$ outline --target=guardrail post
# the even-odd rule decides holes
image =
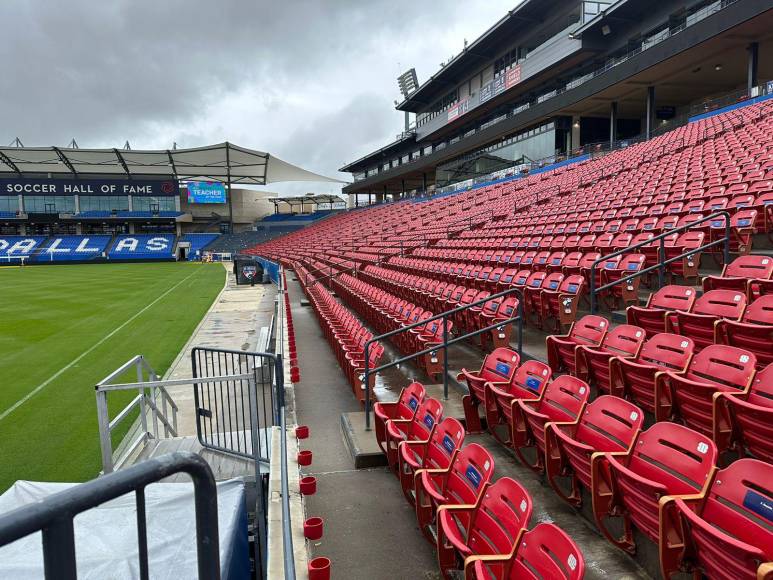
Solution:
[[[448,327],[446,314],[444,313],[442,318],[443,330],[443,342],[444,364],[443,378],[444,392],[444,400],[448,400],[448,361],[449,357],[448,348]]]
[[[140,387],[138,390],[141,396],[140,403],[140,417],[142,429],[146,437],[149,435],[147,420],[147,410],[145,394],[145,387]],[[138,359],[135,365],[136,369],[137,382],[140,383],[144,382],[143,370],[142,367],[142,359]]]
[[[113,470],[111,433],[107,401],[107,392],[99,390],[99,386],[96,386],[96,393],[97,413],[102,463],[102,470],[104,474],[111,473]]]
[[[591,265],[590,272],[590,313],[595,315],[596,311],[596,301],[595,278],[596,264],[595,262]]]
[[[518,353],[520,358],[522,356],[523,344],[523,322],[524,314],[523,295],[519,290],[518,293],[519,298],[518,303]]]
[[[659,287],[662,288],[665,283],[665,262],[666,258],[665,253],[665,238],[661,238],[659,242],[659,248],[658,252],[659,258],[659,266],[658,273]]]
[[[724,264],[726,265],[730,263],[730,248],[731,226],[731,222],[729,213],[725,213],[724,217],[725,219],[725,232],[724,253]]]
[[[370,376],[369,361],[370,341],[365,343],[364,352],[365,369],[364,376],[365,400],[365,431],[371,431],[370,418],[370,382],[369,380]]]

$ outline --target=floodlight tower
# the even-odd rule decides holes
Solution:
[[[397,78],[399,89],[404,98],[407,99],[409,95],[416,91],[418,87],[418,82],[415,68],[411,68]],[[410,123],[409,120],[409,112],[405,110],[405,132],[408,132]]]

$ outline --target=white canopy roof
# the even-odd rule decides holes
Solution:
[[[92,149],[50,147],[0,147],[0,176],[39,176],[51,173],[52,177],[125,175],[130,176],[173,176],[180,180],[206,180],[259,185],[277,182],[295,181],[347,183],[305,170],[266,153],[241,147],[226,142],[201,148],[158,150]]]

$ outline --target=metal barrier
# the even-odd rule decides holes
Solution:
[[[594,261],[590,268],[590,312],[594,315],[597,311],[597,294],[615,286],[657,270],[660,288],[664,285],[666,266],[672,263],[709,248],[724,244],[724,263],[730,263],[730,214],[726,211],[718,211],[686,225],[670,229],[650,239],[622,249],[602,257]],[[658,263],[637,271],[632,274],[613,281],[596,288],[596,269],[599,264],[616,257],[640,248],[651,245],[659,241],[658,258]],[[720,217],[724,219],[725,236],[721,238],[668,259],[665,258],[665,239],[680,232],[686,231],[704,222],[715,220]]]
[[[149,578],[147,529],[144,487],[179,472],[190,474],[194,487],[198,572],[199,580],[218,580],[220,576],[218,519],[217,514],[217,489],[212,471],[204,459],[192,453],[178,452],[145,461],[120,471],[79,485],[0,516],[0,547],[36,532],[41,531],[45,580],[76,580],[77,574],[74,525],[73,520],[79,514],[132,491],[136,494],[139,578],[145,580]]]
[[[437,351],[442,349],[444,356],[443,382],[444,386],[444,397],[448,398],[448,347],[467,339],[512,323],[517,322],[518,334],[518,354],[522,355],[523,331],[523,292],[517,288],[512,288],[483,299],[442,313],[429,318],[374,337],[365,343],[364,350],[365,367],[364,371],[365,405],[365,430],[370,430],[371,399],[370,390],[370,375]],[[443,342],[435,346],[424,349],[372,369],[369,368],[369,353],[371,345],[376,342],[427,324],[436,320],[442,320],[443,334]],[[510,318],[449,340],[447,321],[448,317],[476,306],[480,306],[492,300],[516,294],[518,298],[517,316]]]

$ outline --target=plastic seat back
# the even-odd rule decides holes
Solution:
[[[421,468],[432,469],[447,469],[449,466],[455,454],[462,446],[465,436],[465,430],[461,423],[456,419],[452,417],[446,417],[439,423],[434,431],[430,440],[426,447],[420,463]]]
[[[480,370],[477,374],[479,378],[494,382],[512,382],[513,378],[518,366],[520,359],[519,355],[514,351],[508,348],[500,347],[487,355]]]
[[[504,477],[486,488],[467,534],[467,544],[473,555],[506,555],[512,552],[515,542],[523,528],[527,527],[532,514],[533,504],[531,496],[521,484],[509,477]]]
[[[537,398],[541,396],[544,389],[550,380],[553,372],[547,364],[536,360],[532,359],[524,362],[518,368],[511,384],[507,392],[516,397],[521,398]]]
[[[406,433],[406,440],[412,440],[425,441],[429,439],[433,429],[442,416],[443,410],[443,405],[436,399],[427,396],[419,406],[410,424]]]
[[[445,499],[445,505],[468,505],[475,504],[480,494],[493,475],[494,467],[494,460],[490,453],[483,447],[475,442],[461,449],[457,454],[446,479],[444,488],[442,492]]]

